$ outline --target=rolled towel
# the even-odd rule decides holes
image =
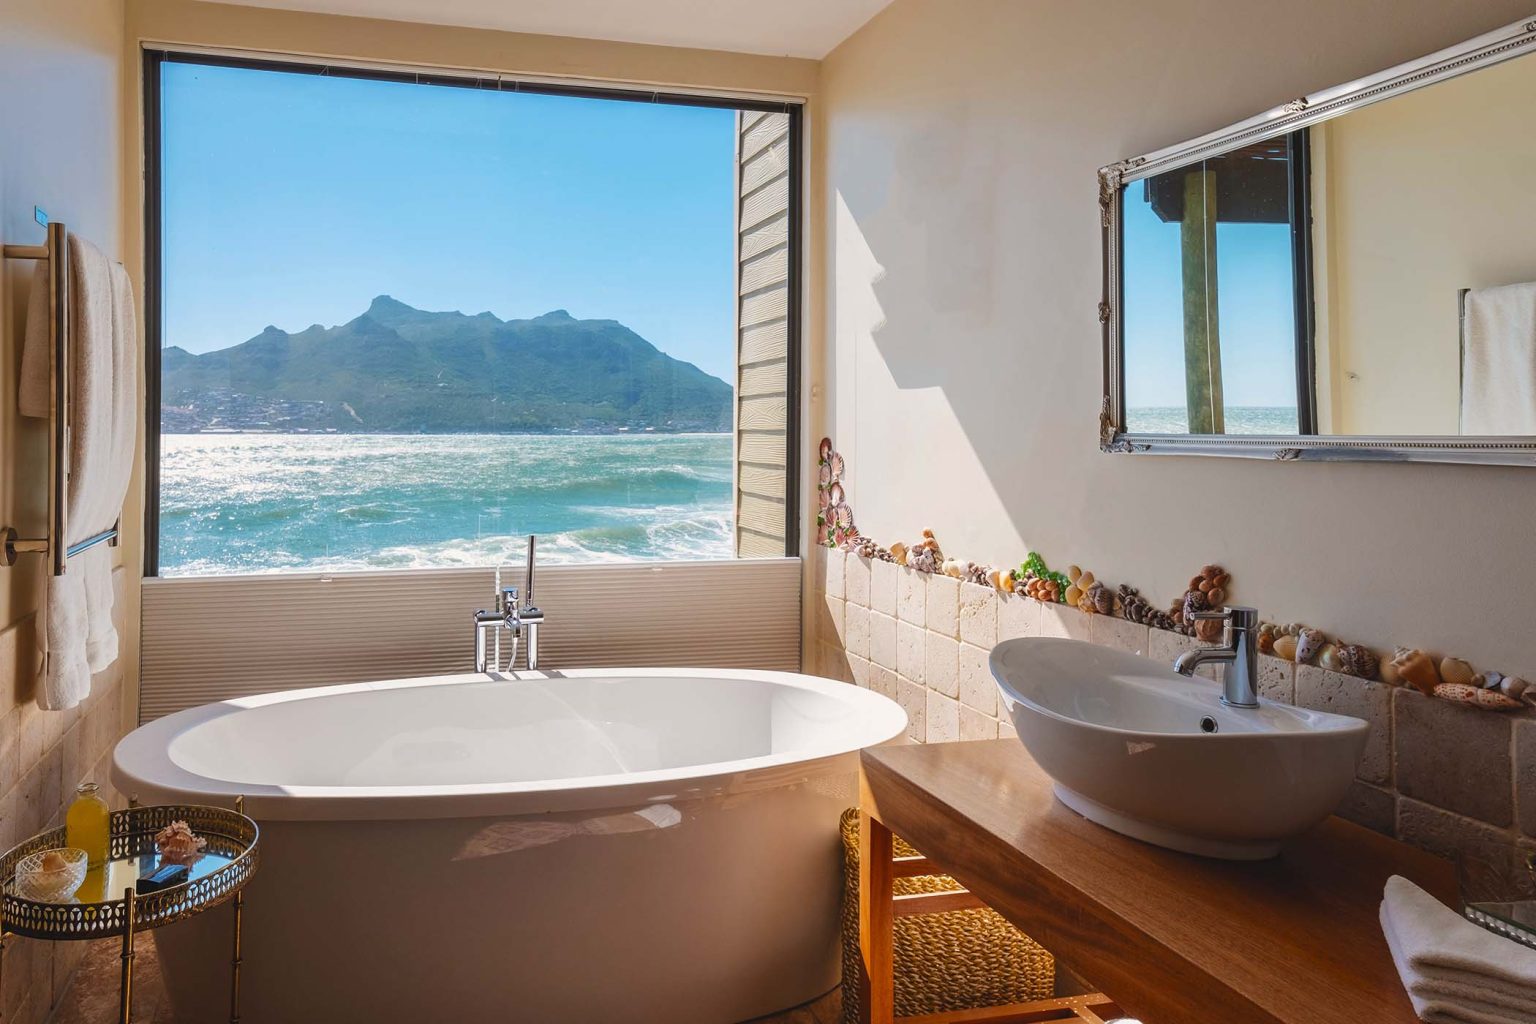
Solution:
[[[1400,976],[1420,1018],[1432,1024],[1531,1024],[1536,1021],[1536,952],[1486,930],[1466,920],[1405,879],[1394,875],[1387,883],[1380,913],[1382,928]]]

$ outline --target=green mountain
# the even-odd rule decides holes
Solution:
[[[162,429],[170,433],[216,429],[379,432],[668,432],[729,431],[732,421],[732,386],[667,354],[615,320],[577,320],[561,309],[527,320],[501,320],[490,313],[428,312],[382,295],[359,317],[337,327],[312,326],[294,335],[270,326],[254,338],[226,349],[200,354],[169,346],[162,352]]]

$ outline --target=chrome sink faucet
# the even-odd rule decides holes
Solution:
[[[1254,709],[1259,707],[1257,692],[1258,662],[1257,633],[1259,620],[1256,608],[1242,606],[1229,606],[1218,612],[1201,612],[1194,615],[1197,620],[1220,620],[1225,622],[1223,647],[1198,648],[1184,653],[1175,660],[1173,667],[1184,676],[1192,676],[1199,665],[1210,662],[1227,664],[1227,668],[1223,675],[1222,703],[1231,708]]]
[[[536,535],[528,535],[523,593],[520,600],[517,586],[498,586],[493,609],[476,611],[473,616],[475,640],[475,672],[500,671],[500,630],[505,629],[511,633],[511,654],[506,663],[507,670],[515,669],[519,640],[526,635],[526,669],[537,670],[539,661],[539,629],[545,619],[544,615],[533,603],[534,588]],[[495,634],[494,656],[488,652],[487,631]]]

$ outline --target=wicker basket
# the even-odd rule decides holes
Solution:
[[[1054,990],[1055,966],[1050,954],[991,909],[977,908],[902,917],[894,921],[895,1014],[899,1017],[987,1007],[1051,998]],[[845,879],[842,919],[843,963],[843,1017],[845,1024],[856,1024],[859,1015],[858,994],[862,963],[859,951],[859,814],[852,808],[841,816]],[[895,879],[894,886],[897,895],[953,890],[962,888],[945,874]],[[896,857],[917,856],[917,852],[897,836],[894,841]]]

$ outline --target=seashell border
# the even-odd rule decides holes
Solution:
[[[817,545],[843,550],[867,559],[891,562],[922,572],[943,574],[994,588],[1001,597],[1068,605],[1088,614],[1107,615],[1209,641],[1219,639],[1221,623],[1195,619],[1196,613],[1228,603],[1232,590],[1232,575],[1219,565],[1205,564],[1192,576],[1186,590],[1162,612],[1135,587],[1124,583],[1114,587],[1074,563],[1064,572],[1052,570],[1038,552],[1030,551],[1017,568],[1004,568],[945,556],[932,529],[924,529],[919,540],[883,545],[857,531],[843,480],[847,465],[829,438],[823,438],[819,447]],[[1481,670],[1455,656],[1436,657],[1418,648],[1399,646],[1387,656],[1302,623],[1264,622],[1259,627],[1258,650],[1300,664],[1314,663],[1338,673],[1397,686],[1411,686],[1434,698],[1483,711],[1510,712],[1536,706],[1536,688],[1524,679],[1490,669]]]

